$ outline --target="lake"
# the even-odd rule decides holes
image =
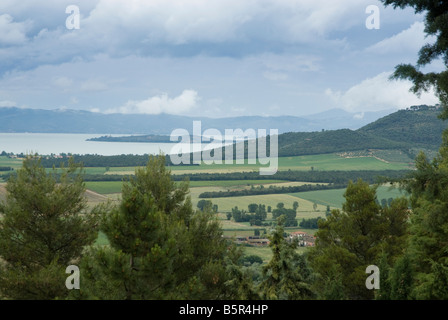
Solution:
[[[109,155],[132,154],[142,155],[145,154],[158,154],[162,152],[165,154],[170,154],[172,148],[180,145],[177,143],[142,143],[85,141],[88,139],[107,135],[105,134],[71,134],[49,133],[0,133],[0,154],[3,150],[8,153],[21,154],[19,153],[30,154],[37,153],[41,155],[45,155],[65,153],[80,154],[88,154]],[[202,143],[202,150],[220,146],[212,143]],[[122,134],[110,136],[127,136]]]
[[[171,149],[177,143],[144,143],[106,142],[86,141],[86,139],[98,137],[105,134],[66,134],[44,133],[0,133],[0,152],[4,151],[8,153],[12,152],[16,154],[25,153],[23,154],[37,153],[43,155],[66,153],[79,154],[117,155],[122,154],[136,154],[140,155],[147,154],[157,154],[161,151],[168,155]],[[119,137],[125,135],[115,135]]]

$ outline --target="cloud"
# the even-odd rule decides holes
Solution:
[[[404,47],[412,32],[420,28],[418,24],[402,35],[400,31],[407,29],[418,19],[413,12],[397,11],[390,7],[381,9],[381,32],[369,31],[365,29],[365,6],[376,3],[381,6],[379,0],[243,0],[150,0],[45,0],[0,0],[0,12],[5,30],[10,30],[8,44],[0,43],[0,91],[0,100],[7,100],[35,108],[54,108],[62,105],[111,112],[153,113],[166,112],[218,117],[246,114],[266,114],[271,106],[278,106],[278,113],[299,115],[312,105],[316,112],[328,107],[331,96],[335,103],[352,107],[349,99],[363,101],[352,92],[345,92],[354,83],[385,70],[391,70],[401,59],[402,53],[369,54],[365,48],[382,38],[397,36],[392,43],[398,51],[401,42]],[[69,30],[64,26],[67,15],[65,9],[71,3],[80,7],[81,21],[79,30]],[[389,49],[386,39],[383,45],[371,46],[378,51]],[[333,90],[328,97],[322,94],[327,86]],[[201,100],[196,92],[184,88],[194,88],[201,92]],[[0,37],[7,38],[6,33],[0,32]]]
[[[8,100],[0,100],[0,107],[13,107],[17,106],[16,102]]]
[[[263,77],[264,77],[269,80],[276,81],[284,81],[288,79],[288,75],[284,73],[276,72],[270,72],[268,71],[263,73]]]
[[[108,85],[103,82],[99,80],[89,79],[81,84],[80,90],[86,92],[95,92],[104,91],[108,89]]]
[[[264,78],[273,81],[284,81],[289,80],[292,74],[306,72],[317,72],[321,70],[321,67],[319,63],[320,58],[311,55],[277,54],[266,53],[261,55],[249,57],[245,60],[256,65],[259,69],[265,70],[262,74]]]
[[[13,18],[8,14],[2,14],[0,17],[0,45],[16,45],[24,43],[27,39],[26,33],[29,23],[30,22],[13,22]]]
[[[404,30],[399,33],[392,36],[376,43],[365,50],[368,53],[379,54],[404,53],[410,52],[417,53],[424,44],[428,43],[432,43],[435,39],[435,37],[431,37],[425,38],[424,28],[424,23],[416,21],[409,28]]]
[[[27,46],[7,52],[0,52],[0,60],[10,68],[32,68],[33,64],[66,62],[78,57],[89,59],[101,53],[114,57],[121,57],[132,54],[147,56],[160,55],[170,55],[191,56],[204,54],[226,56],[254,54],[267,51],[273,52],[292,45],[296,46],[306,43],[314,43],[328,48],[329,43],[338,43],[328,37],[331,33],[345,30],[358,25],[363,25],[364,10],[368,0],[316,0],[312,1],[294,0],[192,0],[187,2],[183,0],[153,0],[149,1],[129,0],[115,0],[77,1],[81,15],[80,30],[66,30],[65,25],[66,14],[65,7],[72,2],[51,0],[39,3],[28,0],[15,1],[1,0],[0,12],[10,12],[0,19],[0,42],[19,44],[27,40],[26,29],[30,29]]]
[[[412,85],[410,81],[402,81],[388,80],[392,72],[383,72],[372,78],[365,79],[360,83],[353,86],[345,92],[335,91],[328,89],[324,93],[334,101],[336,106],[352,112],[371,111],[376,111],[394,108],[401,109],[414,105],[423,104],[433,105],[439,102],[433,91],[427,93],[423,93],[420,98],[409,91]]]
[[[187,114],[192,109],[197,106],[197,103],[200,99],[197,92],[193,90],[184,90],[180,95],[174,98],[169,98],[167,94],[156,96],[140,101],[136,101],[132,100],[127,102],[124,106],[114,109],[107,110],[106,113],[114,113],[137,114],[158,114],[162,113],[175,114]]]
[[[363,119],[365,115],[365,114],[366,113],[362,112],[358,114],[355,114],[353,117],[353,118],[359,120]]]
[[[267,53],[251,58],[269,70],[277,72],[300,71],[319,71],[321,67],[318,62],[321,59],[316,56],[309,55],[291,54],[278,54]]]
[[[61,76],[54,79],[53,82],[57,87],[63,88],[67,88],[72,86],[73,84],[73,80],[69,78],[64,76]]]
[[[123,1],[115,0],[101,0],[82,24],[89,28],[103,32],[109,30],[111,35],[116,34],[123,35],[123,31],[136,31],[141,41],[148,43],[168,43],[177,45],[192,42],[207,42],[216,43],[246,40],[250,38],[276,40],[288,42],[315,41],[324,37],[335,30],[346,30],[362,21],[365,7],[372,1],[362,0],[316,0],[312,1],[294,0],[266,0],[262,1],[252,0],[241,1],[237,0],[194,0],[186,2],[182,0]]]

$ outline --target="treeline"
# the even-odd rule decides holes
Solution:
[[[251,226],[255,225],[256,226],[268,226],[269,224],[262,222],[266,220],[267,216],[266,206],[263,204],[250,204],[247,211],[243,209],[241,210],[236,206],[232,208],[232,212],[227,214],[227,219],[233,218],[234,222],[249,222]]]
[[[123,181],[128,179],[134,175],[126,175],[106,174],[108,175],[102,174],[84,174],[82,179],[86,182],[91,182],[95,181],[97,182],[102,181],[106,182],[117,181]],[[0,175],[3,179],[7,181],[11,176],[16,175],[16,171],[10,171]],[[59,181],[60,179],[61,174],[56,172],[57,173],[52,173],[55,179]]]
[[[323,222],[324,218],[320,217],[316,217],[318,218],[313,218],[305,219],[303,218],[299,224],[300,227],[307,229],[318,229],[319,221],[322,220]]]
[[[59,167],[63,165],[67,167],[71,158],[76,163],[82,163],[84,167],[141,167],[146,166],[150,156],[149,154],[140,155],[128,154],[115,155],[107,156],[95,154],[80,155],[78,154],[61,154],[60,158],[52,156],[42,156],[41,164],[46,168]],[[173,165],[169,157],[165,157],[165,163],[168,167]]]
[[[199,198],[210,198],[229,197],[248,196],[255,195],[278,194],[290,193],[321,190],[337,189],[347,187],[343,184],[332,184],[326,185],[316,184],[318,185],[304,184],[306,185],[297,186],[279,187],[269,186],[269,188],[265,188],[262,186],[255,188],[238,190],[226,191],[214,191],[204,192],[199,195]]]
[[[150,143],[172,143],[174,142],[170,140],[170,136],[166,135],[155,135],[152,134],[148,135],[142,135],[134,136],[136,135],[126,136],[120,136],[116,137],[112,136],[102,136],[94,138],[87,139],[86,141],[90,141],[111,142],[127,142]]]
[[[278,219],[279,217],[283,216],[284,222],[284,227],[296,227],[298,224],[297,219],[296,221],[297,210],[299,206],[299,201],[295,201],[292,208],[286,208],[283,202],[279,202],[273,210],[271,206],[267,206],[267,208],[265,204],[260,204],[252,203],[248,205],[248,210],[242,209],[241,210],[236,206],[229,212],[227,214],[227,218],[228,220],[232,219],[236,222],[249,222],[251,226],[271,226],[274,224],[272,222],[266,223],[267,213],[272,211],[272,216],[274,220]],[[209,200],[200,200],[203,201],[211,201]]]
[[[299,204],[296,200],[293,205],[293,208],[286,208],[282,202],[281,202],[277,204],[275,209],[272,210],[272,215],[274,219],[278,219],[279,217],[283,216],[284,220],[284,226],[287,227],[295,227],[299,224],[298,223],[296,219],[297,211]]]
[[[295,171],[290,170],[286,171],[279,171],[273,175],[261,175],[257,172],[243,172],[221,173],[205,173],[183,174],[177,174],[172,176],[173,181],[181,181],[185,180],[194,181],[217,181],[240,180],[260,180],[261,183],[264,180],[276,180],[321,183],[327,183],[344,186],[350,181],[354,181],[360,178],[371,184],[377,183],[386,177],[391,180],[398,180],[406,177],[413,171],[409,170],[384,170],[380,171],[374,170],[333,171]],[[113,174],[93,174],[88,173],[84,174],[84,181],[121,181],[134,175],[134,174],[125,175]],[[10,176],[16,172],[6,172],[1,175],[4,180],[8,180]],[[52,167],[46,161],[46,167]]]
[[[235,180],[268,180],[303,181],[317,183],[347,184],[350,180],[354,181],[360,178],[369,183],[376,183],[381,179],[385,177],[395,180],[401,179],[407,176],[412,170],[356,170],[342,171],[338,170],[332,171],[319,171],[315,170],[311,171],[298,171],[288,170],[286,171],[278,171],[273,175],[260,175],[259,172],[244,172],[222,173],[206,173],[184,174],[177,174],[173,176],[173,179],[177,181],[181,181],[187,178],[191,181],[212,181]]]

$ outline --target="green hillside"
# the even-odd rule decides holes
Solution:
[[[288,156],[295,156],[366,150],[401,150],[414,159],[416,150],[423,149],[426,151],[436,151],[439,147],[441,143],[442,131],[448,127],[448,123],[444,122],[438,118],[439,110],[435,107],[423,105],[421,106],[414,106],[404,110],[400,110],[379,119],[357,130],[352,130],[346,129],[315,132],[291,132],[278,135],[279,156],[283,157]]]
[[[423,106],[413,106],[405,110],[400,110],[377,120],[357,130],[344,129],[334,130],[326,130],[311,132],[289,132],[278,135],[278,157],[287,157],[339,153],[355,153],[359,156],[369,156],[383,159],[388,158],[393,162],[393,158],[400,158],[399,162],[412,162],[419,150],[423,150],[430,157],[434,156],[440,145],[443,130],[448,127],[448,124],[438,118],[439,111],[437,107]],[[238,144],[244,143],[244,157],[248,159],[248,144],[246,140]],[[237,154],[237,144],[233,144],[233,150],[234,160]],[[270,143],[270,136],[266,140],[266,148],[269,153]],[[223,147],[221,151],[223,158],[227,149]],[[252,158],[255,156],[251,148],[250,153]]]
[[[433,107],[422,106],[412,107],[406,110],[401,110],[379,119],[357,130],[359,133],[370,134],[393,141],[412,144],[416,146],[424,147],[429,149],[438,148],[442,142],[441,138],[442,132],[448,125],[448,124],[437,117],[440,111]]]
[[[286,133],[278,136],[279,156],[283,157],[288,156],[292,156],[318,154],[341,152],[370,149],[401,149],[411,147],[406,143],[395,141],[380,137],[374,134],[346,129],[336,130],[307,133]]]

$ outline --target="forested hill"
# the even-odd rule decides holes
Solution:
[[[379,119],[357,130],[360,133],[369,134],[386,139],[403,143],[414,144],[423,147],[425,146],[429,149],[438,148],[442,142],[441,137],[442,131],[448,127],[448,122],[445,122],[438,118],[440,111],[432,107],[422,106],[412,107],[406,110],[401,110]]]
[[[355,131],[347,129],[307,133],[299,132],[298,133],[292,132],[279,135],[278,139],[279,143],[279,156],[288,156],[351,151],[369,149],[399,149],[404,150],[418,148],[437,150],[442,141],[441,138],[443,130],[448,127],[448,123],[438,118],[440,111],[434,107],[424,105],[420,106],[414,106],[404,110],[400,110],[379,119]]]
[[[448,127],[448,122],[441,121],[438,117],[440,111],[433,107],[423,106],[414,106],[405,110],[401,110],[381,118],[357,130],[342,129],[340,130],[331,130],[315,132],[290,132],[278,135],[278,156],[294,156],[340,152],[345,152],[371,149],[392,150],[401,150],[407,153],[414,153],[415,150],[422,149],[437,151],[440,146],[442,133],[444,129]]]
[[[407,148],[408,144],[397,141],[394,141],[379,137],[373,134],[349,130],[350,129],[335,130],[309,133],[296,133],[292,132],[279,135],[278,140],[279,149],[278,147],[279,156],[294,156],[310,154],[318,154],[338,152],[343,152],[370,149],[398,149]]]

